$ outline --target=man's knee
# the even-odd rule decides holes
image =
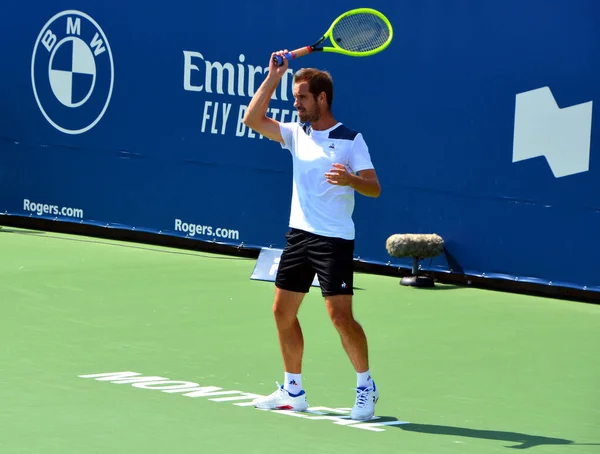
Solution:
[[[338,330],[344,330],[353,326],[356,322],[353,315],[352,308],[352,299],[350,295],[337,295],[339,296],[328,297],[326,300],[327,309],[332,322]]]
[[[274,303],[272,308],[274,317],[277,322],[280,323],[293,320],[297,315],[287,307],[285,303],[280,300],[276,300]]]
[[[276,294],[272,309],[274,317],[278,325],[285,325],[292,324],[296,319],[299,307],[305,294],[284,290],[277,288],[276,290]]]
[[[346,331],[355,325],[356,323],[352,315],[345,312],[335,312],[331,314],[331,319],[333,324],[338,331]]]

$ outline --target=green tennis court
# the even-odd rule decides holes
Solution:
[[[372,371],[381,393],[376,420],[357,424],[344,417],[354,400],[355,375],[326,314],[318,289],[312,289],[300,312],[306,345],[303,379],[311,408],[306,414],[260,411],[248,405],[253,395],[271,393],[283,374],[271,308],[274,284],[250,279],[256,260],[68,235],[7,228],[0,230],[0,280],[1,300],[0,337],[0,452],[5,453],[252,453],[501,453],[517,447],[536,453],[600,453],[600,306],[442,285],[430,290],[401,287],[396,278],[356,274],[356,318],[365,326],[370,345]]]

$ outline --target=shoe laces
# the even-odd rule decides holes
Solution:
[[[369,400],[370,394],[373,390],[373,388],[357,388],[356,391],[357,394],[356,399],[356,406],[360,408],[365,408]]]
[[[286,392],[283,386],[278,382],[276,380],[277,390],[273,393],[274,395],[285,394]]]

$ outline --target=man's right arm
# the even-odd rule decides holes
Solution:
[[[244,124],[258,133],[276,142],[283,143],[284,141],[280,131],[279,123],[273,119],[266,116],[267,111],[270,100],[283,75],[287,71],[288,65],[287,59],[284,58],[282,66],[277,66],[273,61],[273,56],[278,55],[283,55],[286,51],[281,51],[272,54],[269,66],[269,73],[253,97],[244,116],[243,121]]]

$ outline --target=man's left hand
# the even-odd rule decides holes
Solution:
[[[346,186],[350,185],[352,180],[352,174],[348,172],[345,166],[342,164],[333,163],[332,166],[333,167],[328,173],[324,173],[328,183],[335,185]]]

